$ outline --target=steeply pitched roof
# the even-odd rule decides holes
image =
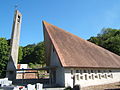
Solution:
[[[88,67],[95,68],[93,67],[100,68],[120,68],[120,56],[117,55],[107,50],[92,43],[86,40],[84,40],[70,33],[65,31],[62,29],[48,23],[44,21],[43,22],[44,31],[47,32],[47,36],[50,40],[54,47],[58,56],[63,67]],[[49,41],[48,43],[50,43]]]

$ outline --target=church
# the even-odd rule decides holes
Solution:
[[[49,71],[50,75],[50,84],[54,86],[62,86],[66,87],[69,86],[73,87],[73,85],[79,85],[82,87],[90,86],[94,85],[107,84],[116,82],[120,82],[120,56],[117,55],[107,50],[88,41],[80,38],[62,29],[55,26],[44,21],[43,22],[44,40],[45,41],[46,53],[47,66],[51,67],[53,68]]]

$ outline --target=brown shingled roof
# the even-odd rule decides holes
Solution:
[[[120,56],[117,55],[107,50],[92,43],[86,40],[84,40],[70,33],[65,31],[62,29],[48,23],[44,21],[43,21],[44,35],[48,38],[44,38],[46,39],[44,40],[48,42],[46,44],[47,48],[50,48],[50,44],[54,44],[53,45],[60,60],[62,66],[65,67],[88,67],[95,68],[93,67],[100,68],[120,68]],[[50,61],[50,55],[47,55],[47,56]],[[49,49],[47,52],[47,54],[50,54]],[[50,40],[45,40],[48,39]]]

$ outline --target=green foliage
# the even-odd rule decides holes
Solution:
[[[5,72],[8,61],[9,57],[9,50],[8,41],[4,38],[0,38],[0,75],[1,79],[3,77],[5,77]]]
[[[21,54],[24,54],[20,56],[22,56],[22,59],[19,59],[20,64],[21,63],[24,63],[29,64],[30,67],[35,68],[36,67],[37,69],[38,66],[41,67],[45,65],[45,51],[44,42],[41,42],[35,45],[35,44],[28,45],[24,47],[21,48],[23,53]],[[19,52],[20,54],[20,51]]]
[[[106,49],[108,49],[108,50],[117,54],[120,55],[120,30],[108,28],[104,29],[106,28],[102,29],[102,32],[95,37],[91,37],[88,41],[92,42]]]
[[[18,59],[18,63],[22,61],[23,57],[23,47],[20,46],[19,48]]]
[[[18,59],[18,63],[22,63],[29,64],[30,67],[35,68],[39,68],[46,65],[45,62],[45,51],[44,42],[41,42],[39,43],[35,45],[36,44],[31,44],[24,47],[20,46],[19,48]],[[0,38],[0,78],[5,77],[5,72],[7,64],[9,59],[10,45],[10,40],[11,39],[7,40],[4,38]]]
[[[30,44],[24,47],[23,48],[22,53],[23,51],[23,56],[21,61],[20,62],[20,63],[24,63],[28,64],[31,63],[35,63],[34,60],[33,52],[35,47],[35,44]]]
[[[33,55],[35,56],[35,63],[40,64],[45,64],[45,51],[44,42],[39,42],[41,43],[38,43],[34,49]]]
[[[40,64],[34,63],[36,64],[32,63],[29,63],[29,67],[32,68],[40,68],[46,65],[47,64]]]

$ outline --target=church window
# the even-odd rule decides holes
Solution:
[[[107,80],[107,75],[105,73],[105,77]]]
[[[73,70],[71,70],[71,74],[73,75]]]
[[[96,78],[98,78],[97,74],[95,77]]]
[[[80,76],[80,79],[83,79],[83,76]]]
[[[79,70],[76,70],[76,73],[79,73]]]
[[[85,75],[85,80],[87,80],[87,75]]]
[[[93,73],[93,70],[91,70],[91,73]]]
[[[95,70],[95,74],[97,74],[97,70]]]
[[[85,71],[84,69],[84,73],[87,73],[86,69]]]
[[[82,70],[80,70],[80,74],[82,74]]]
[[[104,74],[106,71],[107,70],[104,70]]]
[[[99,73],[99,79],[101,79],[101,75]]]
[[[98,74],[99,73],[102,71],[98,70]]]
[[[111,74],[111,78],[113,78],[113,74]]]
[[[110,69],[109,72],[112,72]]]
[[[88,70],[89,75],[90,74],[90,70]]]
[[[91,79],[91,76],[89,76],[89,79]]]
[[[76,75],[77,80],[79,80],[79,75]]]
[[[106,76],[102,75],[100,76],[103,78]]]
[[[94,75],[92,73],[92,79],[94,79]]]
[[[108,75],[108,77],[111,77],[111,75]]]
[[[20,22],[20,16],[18,14],[18,22]]]

